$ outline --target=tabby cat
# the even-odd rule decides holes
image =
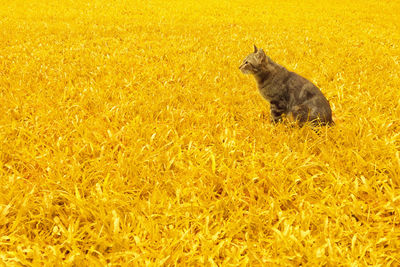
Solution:
[[[303,77],[293,72],[288,71],[287,69],[274,62],[264,53],[263,49],[258,49],[254,44],[254,52],[247,56],[239,67],[243,74],[252,74],[256,79],[260,93],[270,104],[271,116],[272,122],[278,122],[282,120],[282,115],[292,117],[302,126],[308,121],[315,125],[325,125],[333,124],[331,107],[328,101],[320,90],[312,83]]]

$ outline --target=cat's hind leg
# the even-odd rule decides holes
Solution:
[[[309,115],[310,115],[310,111],[308,107],[306,105],[302,104],[302,105],[293,106],[290,112],[294,120],[298,122],[300,126],[301,126],[305,125],[303,124],[310,120]]]
[[[329,125],[334,122],[330,120],[328,120],[323,116],[315,109],[309,108],[307,105],[303,104],[302,105],[294,106],[291,111],[291,114],[295,120],[299,123],[300,126],[303,126],[306,122],[310,122],[312,126],[325,125]]]

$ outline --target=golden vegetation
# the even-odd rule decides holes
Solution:
[[[400,3],[396,1],[217,1],[96,1],[33,1],[3,1],[0,11],[0,260],[7,265],[40,265],[44,264],[107,265],[181,264],[190,265],[326,265],[400,265],[400,65]],[[270,125],[268,105],[258,93],[253,78],[240,74],[238,66],[244,56],[251,52],[253,43],[263,48],[273,60],[308,78],[320,87],[332,104],[336,127],[322,128],[319,135],[311,129]]]

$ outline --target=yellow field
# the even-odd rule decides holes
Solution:
[[[74,265],[79,266],[134,265],[282,265],[331,266],[346,265],[400,265],[400,1],[394,1],[265,1],[223,0],[191,1],[55,1],[0,1],[0,265]],[[252,51],[253,43],[262,48],[273,60],[306,77],[319,86],[331,103],[336,127],[322,128],[319,134],[309,128],[294,128],[284,124],[273,126],[269,121],[269,105],[258,93],[254,79],[239,72],[238,67],[244,57]]]

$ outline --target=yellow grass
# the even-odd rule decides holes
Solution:
[[[55,1],[0,1],[0,265],[70,265],[82,266],[127,265],[131,266],[154,265],[308,265],[400,265],[400,1],[364,1],[241,1],[160,1]],[[308,127],[299,129],[283,124],[274,126],[269,123],[269,106],[258,93],[254,79],[238,72],[239,63],[252,49],[253,43],[263,48],[273,60],[306,77],[320,87],[331,103],[336,127],[322,128],[319,134]]]

